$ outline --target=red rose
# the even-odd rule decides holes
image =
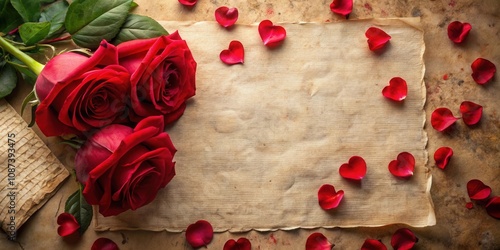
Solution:
[[[130,74],[125,68],[119,65],[116,47],[104,41],[95,53],[90,57],[71,52],[61,54],[50,60],[45,66],[37,79],[35,88],[37,96],[41,102],[37,108],[35,117],[37,125],[46,136],[57,136],[67,134],[74,134],[79,135],[94,128],[99,128],[110,124],[128,121],[126,112],[127,98],[130,87]]]
[[[139,122],[134,129],[124,125],[115,124],[104,127],[88,138],[84,145],[78,150],[75,159],[75,167],[77,178],[84,186],[83,195],[88,203],[94,205],[99,205],[99,212],[105,216],[117,215],[129,209],[135,210],[153,201],[160,189],[166,186],[175,174],[175,162],[172,161],[176,150],[167,133],[163,131],[164,125],[162,116],[147,117]]]
[[[133,40],[122,43],[117,46],[120,64],[129,70],[131,77],[131,105],[132,111],[130,117],[132,121],[137,122],[146,117],[156,115],[163,115],[165,119],[165,123],[169,123],[178,119],[184,112],[186,105],[185,103],[187,99],[195,95],[195,83],[196,63],[185,41],[183,41],[177,32],[169,35],[151,39]]]

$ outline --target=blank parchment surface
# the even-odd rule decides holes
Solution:
[[[424,106],[425,96],[423,55],[425,46],[418,18],[399,19],[374,19],[321,24],[315,23],[282,24],[288,33],[285,42],[276,49],[265,48],[261,40],[256,25],[239,25],[227,30],[212,22],[161,22],[170,33],[178,29],[182,38],[186,40],[198,64],[196,96],[189,101],[185,113],[177,123],[167,129],[178,151],[175,157],[177,175],[158,196],[154,202],[145,207],[113,217],[105,218],[96,213],[95,226],[97,230],[133,229],[181,231],[199,219],[209,220],[215,231],[235,231],[328,227],[380,226],[395,223],[403,223],[418,227],[436,224],[430,195],[431,177],[425,166],[427,161]],[[339,167],[355,155],[363,157],[367,163],[368,173],[360,183],[345,180],[338,173]],[[409,179],[395,178],[388,170],[388,164],[404,151],[412,153],[416,160],[414,176]],[[344,190],[345,195],[339,207],[331,211],[323,211],[318,204],[317,191],[322,184],[333,184],[337,190]],[[403,77],[408,83],[408,96],[401,104],[382,97],[381,90],[395,76]],[[227,66],[220,61],[219,54],[233,40],[241,41],[245,49],[245,64]],[[377,53],[370,51],[364,33],[371,26],[382,28],[392,37],[386,49]]]

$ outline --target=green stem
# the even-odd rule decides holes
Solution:
[[[41,72],[44,66],[44,65],[38,62],[14,46],[2,37],[0,35],[0,47],[4,49],[4,50],[12,55],[28,66],[28,68],[32,71],[37,75],[40,75]]]

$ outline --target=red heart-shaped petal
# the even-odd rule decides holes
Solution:
[[[418,240],[414,233],[409,229],[405,228],[401,228],[396,231],[393,235],[391,239],[391,246],[392,246],[394,250],[408,250],[412,249],[415,244]]]
[[[470,199],[473,200],[484,200],[488,198],[490,196],[491,192],[491,188],[483,183],[483,182],[477,179],[471,179],[467,184],[467,191]]]
[[[500,197],[498,196],[496,196],[491,198],[485,207],[488,214],[493,217],[497,219],[500,219]]]
[[[382,91],[383,96],[389,99],[396,101],[402,101],[406,98],[408,89],[407,88],[407,84],[405,80],[399,77],[395,77],[390,80],[389,85],[384,87]]]
[[[225,63],[226,64],[231,65],[241,63],[241,65],[244,61],[244,48],[241,42],[234,40],[230,42],[229,46],[230,47],[226,50],[221,51],[220,56],[221,61]]]
[[[469,23],[462,23],[458,21],[454,21],[449,24],[447,30],[449,39],[455,43],[462,43],[468,35],[472,27]]]
[[[378,50],[382,48],[388,43],[391,38],[391,36],[387,34],[387,33],[380,29],[375,27],[371,27],[365,32],[365,36],[369,39],[367,40],[369,47],[369,49],[372,51]]]
[[[361,248],[361,250],[387,250],[387,248],[381,241],[374,239],[366,239],[364,243]]]
[[[318,191],[318,199],[320,207],[325,210],[329,210],[338,207],[338,206],[342,199],[344,195],[344,191],[340,190],[336,193],[334,186],[333,186],[329,184],[323,184]]]
[[[98,239],[94,241],[93,245],[91,246],[91,250],[119,250],[119,248],[117,244],[113,241],[111,239],[105,238],[98,238]]]
[[[58,216],[57,221],[57,223],[59,226],[57,230],[58,234],[63,237],[65,237],[71,235],[76,232],[77,232],[80,227],[80,226],[76,219],[72,214],[68,213],[62,213]]]
[[[431,124],[434,129],[441,132],[445,130],[456,122],[459,118],[454,117],[452,111],[447,108],[436,108],[431,115]]]
[[[203,220],[199,220],[193,224],[189,225],[186,230],[186,237],[187,241],[193,248],[197,248],[208,245],[212,240],[213,238],[213,229],[211,225],[208,221]]]
[[[490,61],[486,59],[482,58],[478,58],[471,64],[471,68],[473,73],[471,74],[475,82],[481,85],[482,85],[488,82],[494,77],[496,70],[496,66]]]
[[[337,14],[345,16],[347,18],[348,15],[352,12],[353,4],[353,0],[332,0],[334,1],[330,4],[330,8],[332,12]]]
[[[246,238],[240,238],[236,241],[233,239],[228,240],[225,244],[223,248],[223,250],[250,250],[251,248],[251,242]]]
[[[185,6],[190,7],[194,6],[197,2],[197,0],[178,0],[179,2],[180,3]]]
[[[326,237],[321,233],[317,232],[315,232],[308,236],[307,240],[306,241],[306,250],[330,250],[333,248],[334,244],[330,243]]]
[[[441,147],[435,151],[434,155],[434,159],[437,167],[444,169],[447,165],[450,159],[453,155],[453,151],[452,148],[448,147]]]
[[[352,156],[347,163],[342,164],[339,169],[339,174],[344,178],[354,180],[362,180],[365,175],[366,175],[367,169],[366,163],[362,157],[358,156]]]
[[[286,36],[286,31],[283,26],[273,25],[273,23],[269,20],[264,20],[259,23],[258,29],[260,36],[265,46],[272,48],[279,46],[282,43]]]
[[[397,159],[390,162],[388,167],[391,174],[392,174],[397,177],[406,178],[411,177],[413,174],[414,169],[415,165],[415,160],[414,156],[410,153],[406,152],[400,152],[402,153],[398,154]]]
[[[465,124],[469,125],[473,125],[477,124],[480,120],[482,115],[483,107],[480,105],[473,102],[467,101],[465,101],[461,103],[460,108],[460,113],[462,114],[462,118]]]
[[[239,16],[237,8],[230,8],[226,6],[222,6],[222,7],[217,8],[215,12],[215,18],[218,23],[222,26],[226,28],[231,26],[235,24]]]

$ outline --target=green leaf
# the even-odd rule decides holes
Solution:
[[[139,6],[136,2],[132,2],[130,7],[130,11],[132,11],[137,7]]]
[[[162,35],[168,35],[168,32],[156,21],[150,17],[133,14],[129,14],[124,24],[121,28],[120,31],[113,41],[114,44],[118,44],[127,41],[137,39],[142,39],[158,37]]]
[[[10,3],[10,1],[8,0],[0,0],[0,5],[1,3],[2,10],[0,10],[0,32],[5,33],[7,33],[16,28],[23,23],[23,19],[22,18]]]
[[[51,24],[49,33],[46,37],[52,37],[56,36],[60,34],[64,31],[64,22],[69,4],[65,1],[59,1],[49,5],[42,10],[41,16],[39,22],[50,22]]]
[[[10,2],[20,15],[23,18],[24,22],[37,22],[40,16],[40,11],[41,5],[39,1],[33,0],[11,0]]]
[[[79,46],[93,49],[97,48],[103,39],[109,41],[113,39],[119,31],[126,18],[133,0],[110,0],[106,1],[96,0],[76,0],[69,6],[65,21],[66,30],[70,33],[74,42]]]
[[[20,26],[19,31],[20,36],[26,46],[30,46],[35,44],[46,38],[50,31],[51,26],[50,22],[43,22],[37,23],[31,22],[27,22]]]
[[[66,202],[65,207],[65,212],[72,214],[80,225],[80,234],[82,234],[86,231],[89,226],[92,219],[92,206],[87,203],[82,194],[82,188],[81,185],[78,191],[69,196]]]
[[[5,63],[3,63],[3,64],[0,68],[0,98],[4,98],[4,97],[9,95],[16,86],[17,82],[17,77],[15,69],[10,65]]]

